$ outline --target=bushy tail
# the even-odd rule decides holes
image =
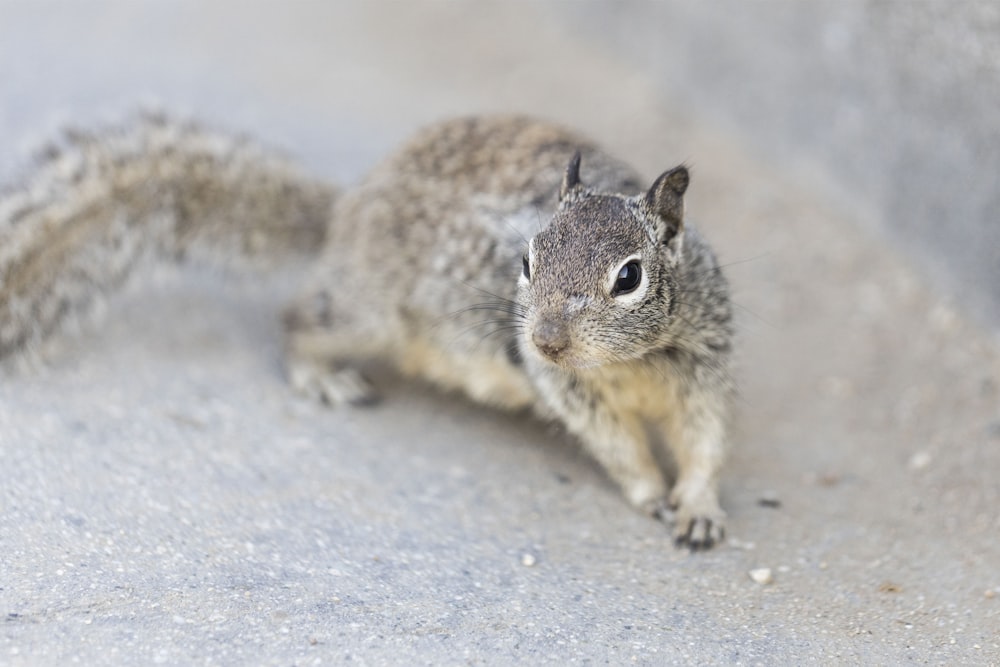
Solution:
[[[22,183],[0,194],[0,358],[10,356],[45,338],[68,316],[84,313],[104,292],[123,283],[140,266],[157,256],[205,260],[215,264],[251,263],[269,265],[320,247],[336,192],[335,187],[307,176],[281,157],[244,138],[205,130],[194,123],[178,122],[158,114],[143,114],[122,126],[95,132],[68,131],[62,140],[43,152]]]

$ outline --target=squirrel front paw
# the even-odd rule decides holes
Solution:
[[[674,529],[675,543],[679,546],[685,546],[693,551],[708,549],[724,539],[726,515],[719,505],[715,491],[708,484],[695,484],[679,482],[671,493],[669,503],[671,519]]]
[[[638,505],[641,511],[655,518],[672,528],[676,546],[686,547],[693,551],[709,549],[724,539],[726,514],[719,506],[714,493],[705,487],[699,491],[686,491],[682,488],[675,488],[669,498],[662,496],[648,500]]]

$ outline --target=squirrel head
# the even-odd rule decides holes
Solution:
[[[568,368],[587,368],[639,358],[662,345],[672,320],[677,288],[677,271],[682,258],[684,197],[689,181],[688,169],[681,165],[660,175],[646,193],[631,197],[614,193],[599,193],[587,188],[580,180],[580,153],[570,160],[560,187],[559,204],[550,224],[529,241],[518,286],[518,298],[525,311],[524,348],[544,361]]]

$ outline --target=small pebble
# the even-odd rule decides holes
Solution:
[[[750,578],[757,583],[763,585],[769,584],[773,582],[772,570],[769,568],[757,568],[749,571]]]
[[[932,457],[931,454],[925,451],[920,451],[913,454],[908,463],[909,470],[916,471],[922,470],[928,467],[932,461]]]
[[[772,508],[781,508],[781,501],[778,495],[775,491],[768,490],[761,493],[758,499],[758,505],[763,507]]]
[[[537,561],[536,557],[532,554],[528,553],[524,553],[521,558],[521,564],[526,567],[533,567]]]
[[[830,486],[835,486],[841,482],[841,476],[837,473],[825,473],[820,476],[819,483],[823,486],[832,487]]]
[[[727,536],[726,541],[728,546],[731,548],[750,551],[755,549],[755,543],[751,541],[742,541],[735,537]]]

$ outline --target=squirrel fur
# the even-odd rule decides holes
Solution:
[[[275,264],[292,256],[315,255],[313,272],[285,315],[288,378],[296,389],[333,405],[372,403],[378,395],[357,366],[373,359],[486,404],[513,410],[525,409],[562,424],[579,439],[637,509],[673,524],[676,541],[692,548],[708,548],[723,537],[725,517],[717,498],[718,475],[727,449],[727,416],[733,390],[728,368],[733,330],[727,284],[709,246],[685,219],[683,197],[690,179],[686,167],[671,168],[646,188],[635,172],[588,140],[559,126],[522,116],[488,116],[455,119],[424,129],[372,170],[358,185],[342,193],[250,140],[147,113],[119,128],[73,133],[44,152],[22,182],[0,194],[0,358],[21,356],[52,335],[64,320],[87,311],[102,293],[119,286],[152,258],[187,258],[225,264]],[[670,487],[653,451],[663,443],[677,467]]]

